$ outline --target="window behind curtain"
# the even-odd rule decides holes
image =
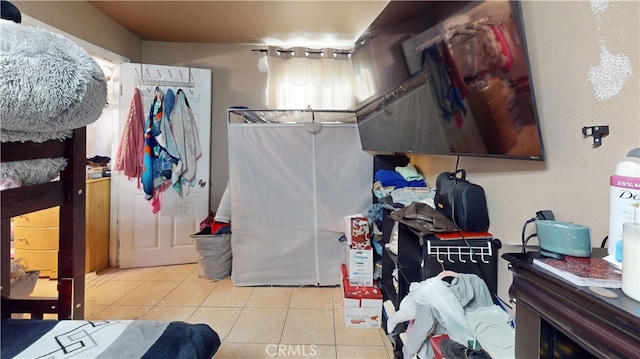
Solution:
[[[304,48],[294,48],[285,50],[269,47],[268,54],[267,106],[271,109],[303,109],[308,108],[330,110],[353,110],[355,106],[354,89],[354,74],[350,56],[342,51],[333,49],[311,50]]]

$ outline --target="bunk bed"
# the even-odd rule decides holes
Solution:
[[[0,192],[1,216],[1,251],[2,319],[9,318],[12,313],[30,313],[33,319],[42,319],[45,313],[58,313],[58,319],[82,319],[84,315],[85,207],[85,188],[86,176],[85,138],[86,128],[73,129],[73,136],[62,141],[52,140],[41,143],[29,142],[3,142],[0,154],[2,163],[49,158],[64,158],[68,161],[58,180],[37,184],[7,189]],[[58,263],[59,267],[58,298],[11,297],[10,292],[10,224],[11,218],[39,210],[60,205],[60,221]]]
[[[86,126],[99,118],[107,98],[106,80],[100,68],[88,53],[64,37],[44,30],[0,20],[0,39],[3,51],[0,55],[0,91],[3,95],[0,99],[0,207],[0,273],[1,357],[96,357],[211,358],[220,346],[220,338],[212,328],[205,324],[135,320],[84,320],[85,268]],[[11,296],[11,218],[59,205],[58,293],[56,297]],[[44,319],[45,314],[56,314],[58,319]]]

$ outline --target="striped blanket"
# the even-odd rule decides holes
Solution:
[[[1,358],[156,358],[212,358],[220,345],[220,338],[212,328],[205,324],[191,324],[183,322],[169,322],[133,320],[108,321],[57,320],[2,320],[1,331]]]

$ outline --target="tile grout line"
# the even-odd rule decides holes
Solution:
[[[331,351],[334,358],[338,358],[338,332],[337,325],[341,325],[338,316],[340,308],[338,291],[333,288],[330,293],[331,307],[330,305],[332,316],[331,321],[333,324],[333,338],[334,340]],[[252,287],[246,298],[239,307],[234,307],[240,309],[239,313],[230,324],[228,332],[224,338],[221,338],[221,343],[229,343],[227,340],[229,335],[237,325],[243,311],[253,308],[248,306],[250,302],[251,296],[255,294],[255,287]],[[290,318],[295,288],[290,291],[287,302],[283,325],[278,342],[279,345],[283,343],[284,334],[287,321]],[[208,297],[215,293],[216,290],[221,284],[219,280],[213,288],[198,305],[194,306],[194,311],[189,314],[187,320],[193,317],[198,310],[204,308],[210,308],[203,305]],[[159,306],[163,299],[166,299],[171,292],[168,292],[140,316],[139,315],[138,320]],[[390,349],[386,345],[386,338],[381,331],[377,332],[382,341],[382,344],[385,349],[385,354],[387,358],[394,358],[390,353]],[[177,285],[172,291],[179,286],[189,281],[195,271],[177,281]],[[246,342],[238,343],[232,343],[237,346],[261,344],[259,343],[252,343],[249,338]],[[109,308],[113,309],[114,304],[111,303],[96,314],[98,314]],[[149,277],[141,282],[149,283],[150,279]],[[116,280],[116,276],[112,276],[108,281]],[[100,283],[94,279],[93,284]],[[272,358],[277,358],[277,355]],[[269,288],[276,288],[272,286]],[[104,285],[104,282],[100,284]]]
[[[334,292],[336,292],[332,289],[331,293],[332,309],[333,326],[334,342],[334,354],[336,359],[338,356],[337,350],[338,342],[337,328],[336,317],[337,316],[336,309],[336,300],[334,297]]]

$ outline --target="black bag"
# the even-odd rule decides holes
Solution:
[[[455,226],[450,219],[445,216],[440,212],[434,209],[426,203],[414,202],[407,206],[390,213],[389,217],[399,222],[404,224],[414,233],[419,237],[422,238],[427,235],[439,232],[452,232],[456,231]]]
[[[460,230],[468,232],[483,232],[488,230],[489,226],[489,219],[484,189],[477,184],[473,184],[466,180],[466,171],[462,169],[454,173],[448,172],[444,172],[438,175],[436,182],[436,192],[434,200],[436,205],[436,209],[446,216],[451,219]]]

